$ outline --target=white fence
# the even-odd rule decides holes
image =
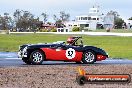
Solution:
[[[22,33],[26,34],[24,33],[31,34],[35,33],[40,34],[71,34],[69,35],[75,34],[79,34],[88,35],[101,36],[132,36],[132,33],[119,33],[105,32],[9,32],[9,34],[22,34]]]

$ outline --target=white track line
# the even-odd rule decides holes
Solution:
[[[12,60],[20,60],[22,58],[5,58],[3,59]]]

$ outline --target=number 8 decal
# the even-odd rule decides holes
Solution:
[[[69,59],[73,59],[75,57],[76,53],[74,49],[70,48],[66,50],[66,57]]]

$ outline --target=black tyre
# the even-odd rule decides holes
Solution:
[[[36,50],[32,52],[30,56],[30,62],[35,65],[41,65],[44,60],[45,57],[43,52],[39,50]]]
[[[92,51],[89,50],[89,51],[84,52],[82,60],[83,63],[88,64],[94,64],[92,63],[96,62],[96,54]]]
[[[27,64],[31,64],[31,63],[28,58],[23,57],[22,59],[24,63],[25,62]]]
[[[86,78],[83,76],[79,76],[76,78],[76,82],[80,85],[84,85],[86,82]]]

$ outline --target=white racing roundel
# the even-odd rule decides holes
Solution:
[[[74,49],[70,48],[66,50],[66,57],[69,59],[73,59],[75,57],[76,53]]]

